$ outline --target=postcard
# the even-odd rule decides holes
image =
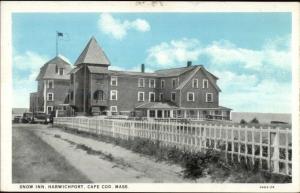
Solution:
[[[37,191],[132,192],[299,192],[299,4],[291,2],[267,2],[263,3],[237,2],[166,2],[162,1],[110,2],[2,2],[1,11],[1,191]]]

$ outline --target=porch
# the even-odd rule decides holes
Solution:
[[[230,113],[231,109],[224,107],[218,106],[220,107],[212,108],[180,108],[175,105],[171,103],[154,102],[150,102],[136,107],[135,111],[137,116],[140,117],[144,117],[158,119],[165,119],[172,118],[185,119],[206,120],[230,120]]]

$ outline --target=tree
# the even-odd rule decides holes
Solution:
[[[250,123],[257,124],[259,123],[258,119],[256,117],[254,118],[250,121]]]
[[[248,122],[243,119],[241,119],[240,124],[248,124],[246,123]]]

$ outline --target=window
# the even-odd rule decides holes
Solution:
[[[155,117],[155,110],[151,110],[149,111],[150,117]]]
[[[138,87],[145,87],[145,79],[143,78],[139,78],[138,81]]]
[[[149,102],[154,102],[155,100],[155,93],[153,92],[149,92]]]
[[[198,88],[198,79],[193,79],[193,82],[192,87],[194,88]]]
[[[176,88],[176,79],[172,79],[172,87],[173,89]]]
[[[171,101],[175,101],[176,99],[176,94],[177,93],[173,92],[171,94]]]
[[[165,88],[165,80],[161,80],[161,87],[162,89]]]
[[[155,79],[150,79],[149,84],[149,88],[155,88]]]
[[[111,86],[117,86],[118,81],[117,83],[117,77],[111,77]]]
[[[74,74],[71,74],[70,77],[70,81],[72,85],[74,82]]]
[[[94,92],[93,97],[94,100],[98,100],[103,101],[104,99],[104,92],[102,90],[98,90]]]
[[[144,101],[145,100],[144,97],[145,99],[144,94],[146,93],[142,92],[138,92],[138,101]]]
[[[111,106],[110,109],[111,112],[117,112],[117,106]]]
[[[47,100],[49,101],[53,101],[54,98],[54,94],[52,93],[48,93],[47,96]]]
[[[48,88],[52,89],[53,87],[54,89],[54,81],[52,80],[48,80]]]
[[[118,96],[117,98],[117,90],[111,90],[110,100],[117,100]]]
[[[53,106],[47,106],[47,114],[50,114],[53,110]]]
[[[163,93],[160,93],[159,96],[159,101],[163,101]]]
[[[208,88],[208,80],[207,79],[203,79],[203,88]]]
[[[59,68],[59,75],[63,75],[64,73],[64,69],[63,68]]]
[[[55,69],[55,73],[59,74],[58,73],[58,66],[56,65]]]
[[[213,102],[213,93],[206,93],[206,102]]]
[[[71,90],[70,96],[71,100],[73,100],[74,94],[73,90],[72,92]]]
[[[194,94],[193,92],[188,92],[187,95],[187,101],[195,101]]]

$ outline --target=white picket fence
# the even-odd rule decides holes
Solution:
[[[250,127],[239,125],[205,123],[201,124],[168,122],[146,121],[119,120],[113,119],[100,119],[81,117],[58,117],[54,119],[54,125],[62,126],[96,134],[100,134],[123,139],[131,139],[138,137],[152,140],[164,146],[175,146],[178,148],[193,151],[201,151],[212,148],[218,151],[223,151],[228,161],[234,161],[243,162],[247,164],[254,164],[262,170],[266,170],[274,173],[278,173],[291,176],[292,174],[292,149],[291,128],[282,126],[268,126]]]

